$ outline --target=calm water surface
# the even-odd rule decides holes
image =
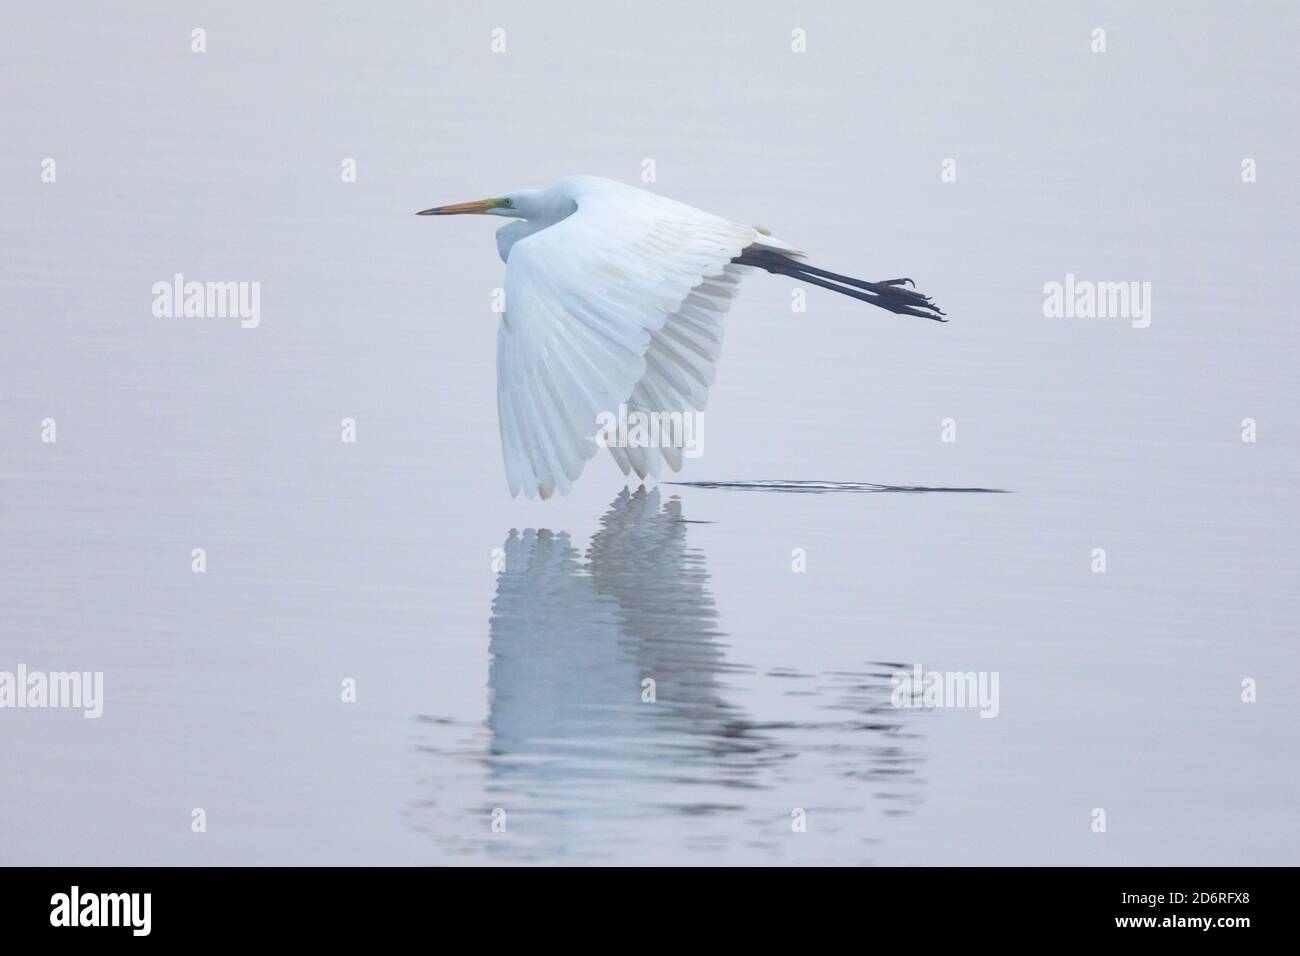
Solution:
[[[484,774],[483,805],[467,808],[477,816],[498,808],[520,824],[523,839],[483,841],[477,819],[465,821],[473,839],[454,841],[459,852],[484,850],[531,859],[618,859],[620,850],[654,860],[663,852],[639,836],[651,819],[678,831],[682,849],[766,856],[781,855],[802,807],[791,808],[785,820],[773,791],[807,788],[810,795],[835,780],[839,794],[834,805],[817,807],[819,825],[856,848],[851,852],[864,861],[887,831],[888,817],[909,813],[923,797],[923,746],[917,726],[890,703],[890,677],[899,667],[865,661],[859,670],[805,673],[794,667],[757,671],[726,634],[712,595],[706,555],[687,541],[692,523],[682,514],[682,501],[643,489],[616,497],[585,550],[577,549],[566,532],[512,531],[503,543],[503,562],[489,625],[488,717],[483,727],[427,716],[431,764],[440,774],[456,761],[467,761]],[[750,704],[756,685],[797,704],[765,712]],[[436,797],[426,805],[435,813],[444,807]]]

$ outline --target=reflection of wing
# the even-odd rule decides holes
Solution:
[[[592,734],[605,735],[616,727],[612,719],[626,701],[638,699],[639,681],[633,661],[619,651],[614,631],[615,602],[596,594],[566,534],[527,530],[520,535],[512,531],[505,543],[505,569],[500,575],[490,623],[490,673],[491,711],[489,721],[496,750],[515,753],[531,751],[537,743],[564,746],[563,741],[579,742]]]
[[[720,334],[710,310],[728,305],[738,272],[728,263],[759,237],[757,231],[650,193],[602,180],[575,177],[571,187],[578,209],[568,217],[513,244],[505,272],[507,312],[497,332],[498,406],[504,459],[511,492],[548,497],[557,488],[565,494],[596,449],[597,416],[628,401],[638,383],[669,400],[682,394],[699,398],[713,379],[709,343]],[[637,469],[643,476],[649,464],[638,451]]]
[[[541,860],[617,853],[617,844],[635,844],[651,856],[663,846],[663,833],[648,823],[659,813],[680,812],[698,824],[694,832],[742,852],[754,837],[769,840],[758,852],[769,855],[789,828],[788,819],[770,815],[778,793],[818,794],[833,784],[839,809],[825,808],[822,825],[840,861],[845,851],[831,827],[837,813],[844,839],[876,840],[876,827],[862,821],[861,810],[875,801],[891,816],[909,812],[918,799],[918,765],[907,716],[890,704],[890,674],[903,665],[882,665],[871,672],[802,673],[790,668],[768,674],[762,725],[730,700],[733,684],[751,688],[764,678],[728,662],[703,554],[689,545],[679,502],[642,489],[618,496],[602,519],[583,560],[563,532],[510,532],[490,622],[488,747],[474,752],[488,767],[487,798],[520,822],[511,841],[488,840],[489,852],[517,853]],[[643,702],[641,681],[655,680],[655,702]],[[686,826],[674,823],[675,841]]]
[[[738,720],[737,711],[723,700],[719,678],[727,669],[702,554],[685,547],[685,528],[675,501],[662,508],[658,491],[623,492],[611,506],[593,540],[584,566],[566,536],[545,531],[512,532],[505,543],[506,565],[499,578],[490,627],[490,725],[496,752],[557,756],[600,751],[614,759],[647,754],[643,745],[629,746],[616,740],[634,736],[658,745],[709,752],[725,725]],[[655,680],[655,703],[642,701],[643,679]]]
[[[703,553],[686,545],[687,524],[681,517],[680,501],[673,499],[661,507],[659,491],[639,491],[631,496],[625,491],[602,519],[600,529],[592,538],[588,556],[594,590],[617,601],[619,630],[636,638],[632,649],[644,675],[655,679],[659,706],[671,708],[677,717],[709,718],[716,722],[735,716],[721,698],[719,675],[734,668],[726,663],[714,601],[706,587],[708,576]]]

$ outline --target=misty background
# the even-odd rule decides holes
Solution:
[[[1297,349],[1299,12],[1293,4],[776,4],[234,4],[112,3],[80,8],[11,2],[0,14],[0,314],[0,669],[104,671],[104,712],[0,710],[0,862],[16,864],[580,862],[1294,864],[1300,854],[1297,667]],[[735,304],[698,458],[678,476],[687,481],[807,480],[1001,488],[1011,494],[787,493],[628,484],[606,454],[593,460],[569,498],[542,503],[509,498],[496,428],[493,290],[504,283],[490,219],[416,219],[415,210],[541,185],[572,172],[609,176],[774,232],[826,268],[875,279],[910,276],[950,314],[948,325],[891,315],[818,289],[793,313],[790,281],[753,274]],[[889,674],[913,666],[1000,674],[1000,714],[890,707]],[[195,281],[259,281],[262,321],[154,317],[152,286],[179,273]],[[1045,318],[1044,284],[1087,279],[1152,283],[1151,321]],[[658,676],[660,702],[641,702],[642,677]],[[341,419],[356,419],[357,443],[340,442]],[[807,811],[807,833],[791,833],[791,809]],[[357,703],[340,702],[342,680],[356,680]]]

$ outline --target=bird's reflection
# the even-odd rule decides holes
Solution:
[[[586,856],[594,845],[609,856],[618,845],[696,840],[696,846],[734,850],[738,844],[758,854],[779,852],[779,833],[790,833],[789,807],[820,799],[832,805],[824,815],[865,843],[874,842],[879,818],[907,812],[917,799],[915,733],[889,704],[889,664],[819,675],[784,667],[760,673],[731,659],[734,650],[721,630],[703,552],[689,545],[680,499],[644,489],[621,493],[612,503],[583,554],[564,532],[510,531],[489,622],[489,696],[483,801],[474,812],[498,806],[513,815],[508,839],[486,841],[487,850],[549,859]],[[687,818],[713,826],[686,839],[680,826],[662,821]],[[464,740],[456,753],[425,747],[440,757],[465,755]]]
[[[691,757],[734,757],[736,766],[724,765],[722,783],[738,783],[750,770],[744,756],[760,757],[765,749],[751,721],[723,697],[722,676],[740,668],[728,663],[702,552],[688,547],[680,502],[643,489],[621,493],[605,514],[583,560],[565,533],[532,530],[509,534],[490,623],[490,720],[493,752],[503,755],[555,758],[563,755],[597,758],[592,762],[557,766],[554,761],[497,764],[504,776],[523,768],[537,783],[541,774],[556,773],[563,777],[608,773],[627,777],[630,761],[640,763],[640,773],[687,772]],[[670,766],[648,762],[665,749],[674,758]],[[601,757],[619,757],[612,765],[601,762]]]

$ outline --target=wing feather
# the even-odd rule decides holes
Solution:
[[[724,316],[737,290],[742,267],[728,265],[695,288],[675,313],[669,316],[662,328],[651,333],[651,342],[646,354],[647,369],[628,401],[629,412],[693,413],[703,411],[707,403],[709,388],[716,378],[716,364],[721,352]],[[640,477],[658,476],[660,461],[666,462],[673,471],[681,470],[684,450],[666,444],[645,448],[640,456],[629,456],[629,464]]]
[[[606,181],[583,181],[573,189],[578,210],[559,222],[515,242],[509,252],[506,271],[506,310],[498,330],[498,403],[503,454],[511,493],[547,497],[556,490],[566,494],[596,450],[595,436],[601,412],[616,414],[620,405],[678,403],[675,410],[702,409],[721,347],[721,319],[735,293],[740,270],[729,262],[757,239],[755,230],[648,193]],[[610,449],[621,469],[656,475],[664,456],[655,448]],[[675,471],[681,465],[679,449],[666,458]]]

